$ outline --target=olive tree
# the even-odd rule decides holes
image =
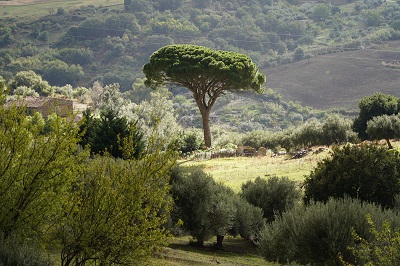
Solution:
[[[214,179],[199,168],[195,167],[178,167],[173,172],[171,179],[172,186],[171,191],[174,199],[175,207],[172,216],[172,221],[183,221],[183,227],[191,236],[197,240],[197,244],[201,245],[212,236],[217,236],[216,248],[222,248],[223,239],[226,234],[239,235],[248,240],[254,240],[257,234],[264,225],[265,221],[263,217],[262,209],[249,204],[246,200],[240,197],[229,188],[221,184],[216,183]]]
[[[313,200],[326,202],[330,197],[337,198],[341,198],[346,195],[353,198],[357,198],[363,201],[376,203],[382,205],[382,207],[393,207],[395,204],[395,197],[400,191],[400,152],[393,150],[388,150],[380,146],[368,145],[347,145],[342,148],[334,148],[331,156],[318,163],[317,167],[306,178],[304,183],[305,193],[305,201],[309,202]]]
[[[355,118],[353,126],[354,131],[357,132],[359,137],[364,140],[369,139],[369,135],[366,132],[367,126],[367,122],[374,117],[384,115],[388,115],[397,114],[399,109],[399,99],[395,96],[379,93],[372,94],[374,95],[364,97],[359,103],[359,108],[360,110],[358,116]]]
[[[396,115],[384,115],[380,116],[374,117],[367,122],[367,129],[366,131],[370,138],[376,140],[385,139],[388,145],[389,149],[392,149],[393,147],[390,141],[390,139],[394,138],[398,138],[400,135],[400,118]]]
[[[181,44],[183,45],[171,45],[162,47],[151,56],[149,62],[143,66],[143,71],[146,76],[146,85],[154,88],[167,83],[185,87],[191,91],[201,114],[204,134],[204,142],[207,147],[211,147],[211,137],[209,117],[212,108],[218,97],[229,91],[254,91],[261,93],[263,90],[261,86],[265,81],[265,76],[259,72],[257,67],[248,56],[236,52],[220,51],[213,50],[202,46]]]

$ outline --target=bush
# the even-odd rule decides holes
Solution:
[[[92,63],[94,58],[94,54],[92,50],[88,48],[66,48],[59,51],[59,55],[60,59],[70,64],[78,64],[82,66]]]
[[[175,207],[173,215],[176,221],[182,220],[184,229],[189,232],[192,237],[196,239],[198,245],[203,245],[204,241],[207,240],[216,233],[214,229],[214,219],[217,217],[212,213],[214,212],[213,208],[220,204],[216,199],[217,199],[217,192],[220,192],[217,185],[211,176],[205,173],[199,167],[183,168],[181,167],[174,170],[171,177],[172,186],[171,190],[175,203]],[[227,206],[222,199],[222,207],[227,207],[227,215],[219,216],[219,224],[221,224],[221,219],[226,218],[224,222],[226,229],[231,229],[233,225],[233,211],[232,206]]]
[[[400,228],[391,228],[390,222],[386,221],[384,222],[380,231],[376,227],[376,226],[372,220],[370,215],[367,215],[367,219],[370,229],[372,236],[369,241],[360,237],[353,231],[353,237],[357,244],[350,249],[356,258],[356,265],[400,265]]]
[[[67,84],[76,85],[80,79],[84,77],[84,73],[82,67],[79,65],[70,65],[60,60],[50,61],[46,62],[44,67],[43,74],[44,78],[50,83],[54,85],[61,86]]]
[[[47,266],[54,265],[49,258],[45,258],[40,252],[40,248],[32,243],[26,243],[19,241],[16,237],[12,236],[6,239],[4,239],[0,231],[0,265],[5,266]]]
[[[197,135],[195,132],[193,132],[183,136],[182,142],[183,142],[181,147],[180,150],[183,154],[189,153],[199,149],[201,140],[198,140]]]
[[[373,220],[379,224],[386,220],[390,221],[395,225],[400,225],[399,216],[390,210],[383,211],[379,205],[364,203],[355,199],[346,198],[337,200],[333,199],[328,200],[326,204],[320,202],[312,203],[307,207],[302,205],[298,205],[279,216],[271,223],[266,225],[265,229],[260,232],[258,245],[262,254],[267,260],[276,261],[283,263],[290,262],[296,262],[301,264],[322,265],[342,265],[338,255],[340,255],[345,261],[354,262],[354,258],[348,248],[354,243],[351,233],[351,228],[360,236],[369,240],[371,236],[368,231],[368,225],[365,218],[366,214],[370,214]]]
[[[263,212],[261,208],[255,206],[249,203],[244,199],[238,196],[236,202],[236,207],[237,211],[232,229],[228,232],[234,236],[239,235],[245,239],[249,240],[254,241],[258,238],[258,234],[265,225],[265,220],[263,216]]]
[[[319,163],[317,166],[305,180],[305,202],[312,200],[321,201],[327,201],[330,197],[339,198],[347,195],[353,198],[357,198],[363,201],[378,203],[383,207],[393,207],[395,203],[395,197],[400,191],[400,154],[398,151],[388,150],[382,147],[371,145],[347,145],[342,148],[334,148],[331,156]]]
[[[253,205],[259,207],[263,210],[264,216],[268,221],[272,221],[276,214],[282,214],[286,210],[294,205],[300,198],[300,191],[296,187],[295,182],[290,180],[286,177],[279,178],[275,176],[267,180],[257,177],[254,182],[250,181],[242,185],[242,190],[241,194],[243,198]]]

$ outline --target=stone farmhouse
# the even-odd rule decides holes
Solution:
[[[67,117],[73,115],[76,122],[80,120],[82,116],[82,112],[87,109],[87,104],[81,104],[69,99],[56,98],[46,97],[38,97],[28,96],[13,102],[15,104],[21,106],[26,106],[27,112],[28,115],[32,115],[37,112],[39,112],[45,120],[50,114],[55,113],[62,117]]]

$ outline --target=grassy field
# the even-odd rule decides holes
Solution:
[[[310,172],[317,164],[320,161],[328,155],[330,151],[327,150],[317,154],[312,152],[308,155],[299,159],[289,159],[289,156],[281,156],[273,157],[269,156],[259,157],[239,157],[194,161],[185,161],[181,162],[181,166],[200,166],[206,172],[212,175],[216,181],[220,182],[232,188],[237,192],[240,190],[242,184],[257,177],[267,178],[275,175],[280,177],[285,176],[295,181],[300,183],[304,180],[304,176],[310,173]]]
[[[24,18],[39,17],[50,14],[50,12],[56,12],[59,7],[61,7],[67,10],[76,9],[82,6],[94,5],[97,6],[114,6],[123,5],[123,0],[86,0],[82,1],[72,0],[13,0],[9,1],[0,1],[0,13],[2,18],[17,18],[19,19]]]
[[[180,238],[174,238],[170,246],[162,250],[159,254],[158,258],[154,258],[148,265],[184,266],[189,265],[193,266],[210,265],[226,265],[237,266],[241,265],[246,266],[256,266],[260,265],[269,266],[279,265],[277,264],[267,262],[257,255],[257,250],[255,246],[244,240],[237,238],[227,237],[224,241],[224,251],[215,250],[212,246],[214,239],[206,243],[205,247],[196,247],[188,245],[190,238],[188,237],[182,237]]]
[[[264,70],[267,78],[266,86],[280,93],[290,100],[300,102],[304,105],[311,106],[320,109],[326,109],[336,107],[343,107],[352,110],[358,110],[358,102],[363,96],[371,95],[377,91],[393,95],[399,97],[400,70],[383,66],[385,62],[392,62],[400,60],[400,41],[393,41],[378,46],[360,50],[343,52],[323,55],[319,55],[309,60],[304,60],[290,64],[282,65]]]

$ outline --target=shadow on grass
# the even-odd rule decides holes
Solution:
[[[241,255],[247,255],[260,256],[256,245],[246,240],[237,238],[226,238],[223,243],[223,249],[216,248],[214,243],[210,242],[206,242],[204,246],[195,245],[197,244],[189,241],[180,240],[178,241],[173,241],[169,246],[169,248],[177,250],[188,251],[197,253],[202,254],[213,254],[217,253],[222,256],[225,254],[228,256],[236,255],[240,256]]]

